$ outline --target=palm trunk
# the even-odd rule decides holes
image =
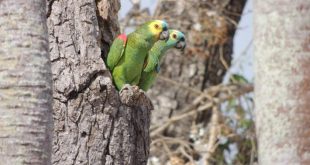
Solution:
[[[283,1],[268,0],[264,1],[256,1],[255,6],[255,21],[254,19],[255,34],[254,43],[255,47],[256,65],[255,92],[256,110],[258,143],[259,151],[259,163],[263,165],[266,164],[310,164],[310,143],[309,138],[310,116],[309,114],[310,106],[309,102],[310,98],[310,76],[310,37],[310,2],[301,0],[293,1]]]
[[[0,154],[1,164],[9,165],[22,164],[32,164],[30,165],[43,164],[47,165],[51,164],[52,110],[52,90],[50,61],[48,51],[48,41],[45,12],[45,1],[39,0],[17,0],[13,1],[9,0],[2,0],[0,3]]]

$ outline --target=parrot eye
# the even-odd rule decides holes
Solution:
[[[156,23],[154,27],[157,29],[159,28],[159,25],[157,24]]]
[[[176,36],[178,35],[174,34],[171,36],[175,39],[178,37]]]

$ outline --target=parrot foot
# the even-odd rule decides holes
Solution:
[[[125,104],[125,105],[132,106],[137,106],[142,105],[147,107],[148,109],[153,110],[154,108],[152,104],[150,99],[148,98],[146,94],[143,90],[139,89],[139,87],[135,85],[132,86],[128,84],[125,84],[121,90],[120,89],[119,95],[120,93],[121,102]]]
[[[139,88],[139,93],[144,94],[142,95],[146,95],[146,92],[144,90],[140,89]]]
[[[125,84],[122,88],[119,93],[123,93],[123,91],[128,90],[132,91],[136,93],[137,93],[137,92],[139,89],[139,87],[135,85],[133,85],[133,86],[129,84]]]

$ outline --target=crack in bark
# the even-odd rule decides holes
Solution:
[[[52,11],[52,6],[55,0],[47,0],[47,5],[48,3],[46,16],[48,19]]]

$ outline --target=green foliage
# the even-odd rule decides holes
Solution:
[[[224,122],[228,128],[229,131],[222,131],[220,134],[228,139],[225,143],[219,145],[216,152],[216,163],[222,164],[224,159],[224,164],[228,164],[225,159],[224,152],[226,149],[226,152],[229,151],[229,144],[237,144],[238,152],[235,156],[232,164],[236,165],[240,164],[241,165],[250,164],[256,161],[257,157],[256,141],[255,132],[255,127],[253,119],[253,109],[254,105],[252,95],[247,93],[239,98],[235,98],[230,100],[223,104],[221,108],[223,114]],[[231,83],[238,84],[243,84],[248,83],[248,80],[242,76],[234,73],[230,79]]]
[[[230,82],[238,84],[238,83],[245,84],[250,82],[243,76],[238,74],[233,74],[230,78]]]

